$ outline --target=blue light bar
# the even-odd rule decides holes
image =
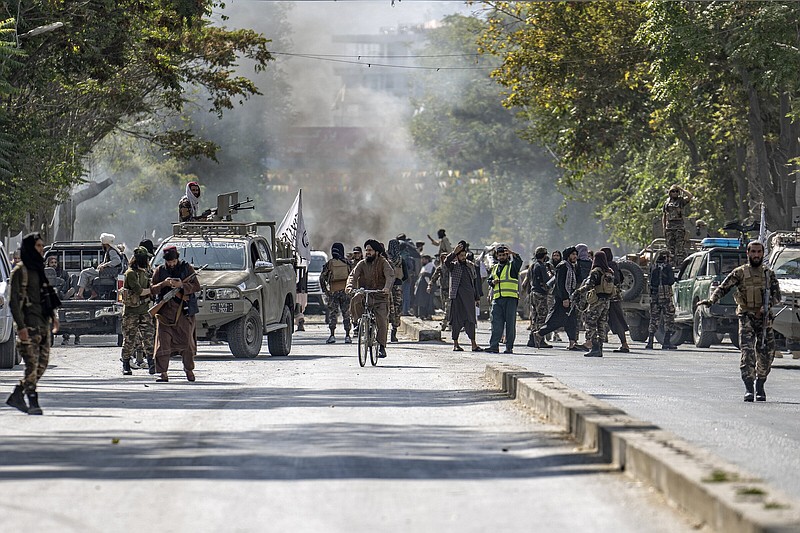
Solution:
[[[740,243],[739,239],[733,238],[709,238],[711,237],[702,239],[701,244],[701,248],[713,248],[717,247],[728,248],[740,248]]]

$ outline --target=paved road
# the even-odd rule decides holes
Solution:
[[[593,455],[577,449],[555,428],[545,425],[488,387],[482,379],[484,360],[452,353],[446,345],[395,344],[378,368],[358,368],[352,345],[324,346],[326,332],[319,325],[298,336],[291,357],[233,361],[223,346],[202,346],[195,384],[188,383],[174,370],[169,384],[158,384],[140,370],[132,378],[119,375],[118,349],[109,345],[76,347],[56,348],[40,391],[45,417],[26,416],[8,408],[0,409],[0,474],[2,530],[73,531],[361,531],[470,532],[501,531],[690,532],[692,524],[666,506],[655,493],[602,466]],[[0,372],[0,389],[8,391],[21,369]]]
[[[794,452],[800,448],[800,418],[797,413],[800,402],[800,361],[790,358],[776,359],[766,386],[768,403],[746,403],[742,401],[744,390],[739,371],[740,352],[726,340],[724,345],[700,350],[691,345],[682,345],[677,351],[643,350],[644,343],[631,343],[635,351],[629,354],[610,353],[617,343],[605,348],[605,358],[584,358],[581,353],[564,351],[566,344],[555,344],[554,348],[539,350],[525,347],[528,336],[523,324],[518,324],[517,345],[514,355],[484,356],[487,361],[511,362],[531,370],[551,375],[568,385],[580,389],[624,410],[631,415],[656,424],[742,467],[796,497],[800,497],[800,455]],[[479,328],[479,340],[488,344],[489,326],[483,322]]]

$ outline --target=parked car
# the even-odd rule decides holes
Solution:
[[[10,276],[11,268],[6,251],[0,242],[0,368],[7,369],[12,368],[22,360],[16,348],[16,334],[10,304]]]
[[[773,307],[773,313],[775,317],[773,324],[776,335],[776,345],[782,349],[790,350],[795,357],[800,356],[800,234],[792,231],[779,231],[771,234],[768,240],[769,244],[769,251],[768,262],[778,279],[782,297],[781,303]]]
[[[676,306],[676,323],[681,329],[681,338],[687,340],[691,336],[696,346],[704,348],[721,343],[724,334],[729,334],[732,344],[739,346],[737,313],[732,290],[716,304],[709,306],[697,306],[700,300],[708,299],[711,294],[727,275],[737,267],[747,262],[746,250],[742,247],[739,239],[717,238],[707,238],[702,241],[702,250],[691,255],[685,259],[680,268],[677,282],[674,287]]]
[[[323,251],[315,250],[311,250],[311,259],[307,265],[308,269],[308,299],[307,310],[321,313],[325,313],[327,309],[327,303],[324,295],[322,291],[319,279],[323,268],[329,259],[327,254]]]

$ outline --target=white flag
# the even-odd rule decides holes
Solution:
[[[764,204],[762,201],[761,208],[761,213],[759,233],[759,240],[764,248],[764,257],[763,262],[765,266],[769,267],[768,262],[767,235],[766,218],[766,213]]]
[[[298,193],[292,206],[277,229],[277,238],[290,245],[300,257],[309,262],[311,258],[310,247],[310,243],[304,222],[302,211],[302,188]]]

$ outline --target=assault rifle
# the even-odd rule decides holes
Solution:
[[[230,213],[234,213],[240,210],[254,210],[254,205],[246,205],[249,204],[253,204],[254,200],[249,198],[249,195],[244,201],[238,202],[229,206]]]
[[[766,341],[768,325],[768,320],[769,316],[771,295],[770,290],[769,270],[764,267],[765,279],[765,285],[764,292],[762,297],[763,301],[763,314],[762,333],[761,346],[762,350],[766,348]]]
[[[155,317],[164,305],[177,295],[184,287],[175,287],[170,290],[161,300],[147,310],[151,317]],[[197,269],[191,274],[181,281],[185,283],[192,280],[197,274],[208,266],[208,264],[206,264]]]

